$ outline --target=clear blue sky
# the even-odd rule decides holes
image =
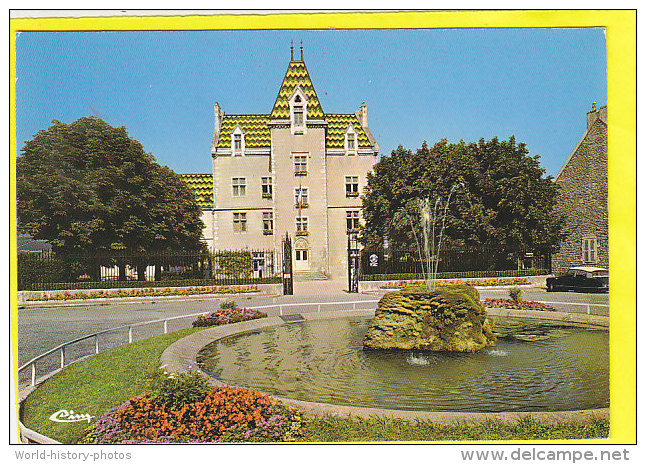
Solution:
[[[249,31],[88,32],[22,32],[16,40],[16,125],[18,150],[38,131],[49,127],[53,119],[68,123],[84,116],[96,115],[115,126],[122,126],[162,163],[181,173],[207,173],[211,171],[210,145],[213,131],[213,105],[217,100],[226,113],[270,113],[289,61],[290,39],[295,41],[295,56],[303,40],[305,61],[325,112],[352,113],[366,101],[370,128],[380,144],[382,154],[388,154],[400,144],[414,150],[426,139],[430,145],[444,137],[451,141],[514,137],[527,145],[531,155],[540,155],[547,174],[556,175],[585,130],[586,113],[594,100],[600,106],[606,104],[606,46],[603,28],[563,28],[555,29],[477,29]]]

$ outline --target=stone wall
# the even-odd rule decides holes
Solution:
[[[555,181],[560,188],[559,200],[556,209],[557,214],[565,216],[564,232],[567,237],[561,242],[559,251],[552,256],[552,273],[557,274],[562,273],[570,267],[580,265],[591,265],[608,268],[608,155],[607,106],[597,110],[593,105],[593,110],[587,114],[587,131],[560,172]],[[583,239],[596,237],[597,245],[596,260],[584,260],[583,251]]]

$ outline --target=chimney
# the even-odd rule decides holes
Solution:
[[[214,106],[214,133],[211,146],[212,155],[215,155],[216,150],[221,128],[222,121],[224,114],[219,105],[220,104],[216,102]]]
[[[607,106],[603,106],[598,109],[596,102],[592,102],[592,110],[587,113],[587,129],[590,129],[595,122],[600,119],[605,123],[607,123]]]
[[[364,101],[362,103],[360,111],[361,115],[361,119],[360,120],[363,127],[367,127],[368,126],[367,115],[367,107]]]

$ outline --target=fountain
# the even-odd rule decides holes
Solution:
[[[302,322],[288,323],[277,317],[218,332],[194,334],[170,347],[164,362],[181,364],[186,359],[195,359],[201,368],[220,383],[254,388],[288,401],[305,411],[338,413],[338,405],[357,415],[372,416],[376,408],[401,417],[436,417],[442,421],[447,412],[472,413],[510,413],[513,418],[524,412],[566,415],[565,411],[595,410],[607,415],[609,398],[607,322],[593,316],[565,314],[558,318],[523,314],[492,316],[498,338],[494,349],[493,325],[486,313],[476,289],[467,285],[447,286],[437,285],[438,259],[442,244],[446,217],[452,195],[462,184],[456,184],[449,193],[445,204],[442,200],[418,202],[420,219],[416,223],[409,218],[425,274],[425,284],[385,294],[376,309],[301,314]]]
[[[387,294],[380,300],[377,309],[364,338],[364,350],[393,349],[462,352],[473,352],[495,344],[495,337],[478,292],[472,286],[458,285],[436,288],[436,280],[447,212],[453,192],[458,188],[465,189],[464,183],[453,185],[444,204],[438,195],[432,210],[429,198],[419,202],[420,223],[423,239],[422,248],[415,227],[415,223],[406,212],[417,246],[425,282],[425,287],[411,287]],[[436,225],[440,233],[436,235]]]

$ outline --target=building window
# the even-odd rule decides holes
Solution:
[[[272,235],[273,233],[273,212],[264,212],[263,215],[263,234],[266,235]]]
[[[355,210],[351,211],[346,211],[346,226],[347,232],[354,232],[358,231],[359,227],[359,211]]]
[[[247,222],[246,213],[238,212],[233,212],[233,232],[247,232]]]
[[[242,150],[242,135],[240,134],[234,134],[234,153],[237,155],[241,154]]]
[[[304,117],[303,106],[299,105],[295,105],[294,108],[294,125],[298,127],[302,127],[304,124]]]
[[[356,135],[353,127],[351,123],[346,130],[345,135],[345,150],[347,155],[354,155],[356,152]]]
[[[307,155],[294,155],[294,169],[295,175],[299,175],[302,176],[307,175]]]
[[[296,220],[296,235],[308,235],[308,218],[306,217],[297,217]]]
[[[238,123],[232,132],[231,147],[233,156],[244,156],[245,145],[244,134]]]
[[[597,237],[584,237],[582,240],[582,261],[585,263],[595,263],[598,261],[597,252]]]
[[[238,197],[245,196],[246,194],[246,178],[232,178],[232,189],[233,195],[234,197]]]
[[[346,197],[359,197],[359,176],[345,176],[345,187]]]
[[[272,177],[262,177],[261,179],[262,185],[261,183],[262,193],[262,198],[266,198],[271,199],[273,194]]]
[[[303,187],[295,188],[295,206],[298,208],[307,208],[309,205],[309,201],[308,188]]]
[[[306,97],[302,90],[299,86],[296,86],[292,94],[289,99],[291,126],[291,133],[294,135],[301,135],[307,133],[307,108],[308,102]]]
[[[308,250],[306,249],[296,249],[295,252],[295,260],[298,261],[307,261],[308,259]]]

